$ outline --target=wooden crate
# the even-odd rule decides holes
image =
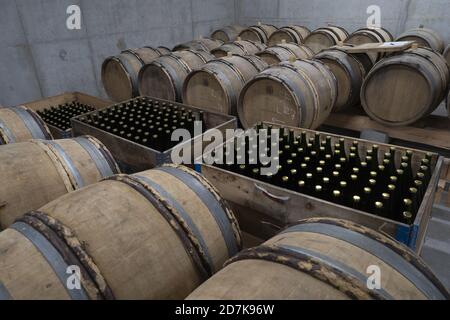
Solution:
[[[92,106],[96,109],[102,109],[113,104],[111,101],[105,100],[79,92],[70,92],[59,95],[36,101],[23,104],[25,106],[35,111],[41,111],[52,106],[57,106],[62,104],[74,102],[75,101]],[[60,139],[69,138],[73,136],[71,129],[65,131],[58,128],[52,125],[47,124],[55,140],[56,139]]]
[[[134,173],[154,168],[165,163],[171,163],[171,154],[174,148],[184,146],[192,150],[201,145],[202,151],[210,142],[203,141],[203,135],[198,136],[186,142],[182,145],[180,144],[171,149],[161,152],[136,143],[89,125],[79,120],[83,115],[72,119],[72,125],[75,136],[84,135],[90,135],[95,137],[101,141],[111,152],[124,173]],[[153,98],[149,98],[155,101],[162,103],[172,104],[193,111],[204,111],[204,121],[206,126],[206,130],[217,129],[224,133],[228,129],[235,129],[237,125],[236,117],[212,112],[205,111],[201,109],[171,101]],[[141,97],[137,97],[112,106],[113,107]],[[83,116],[99,113],[94,111]]]
[[[269,239],[287,226],[299,220],[314,217],[331,217],[349,220],[363,225],[388,235],[409,246],[419,252],[422,246],[430,217],[435,194],[440,175],[443,159],[437,154],[433,154],[432,163],[434,170],[430,183],[413,225],[408,225],[330,202],[281,188],[206,164],[201,165],[201,172],[219,191],[224,198],[229,202],[236,214],[242,229],[246,232],[262,239]],[[360,145],[360,154],[365,153],[373,143],[369,141],[334,135],[321,132],[323,140],[326,136],[331,136],[334,142],[340,138],[345,138],[348,145],[357,140]],[[420,150],[402,148],[396,146],[397,150],[404,152],[408,150],[414,151],[413,162],[426,156],[426,152]],[[312,134],[318,131],[314,131],[287,127],[295,130],[297,136],[303,131]],[[378,144],[381,152],[387,152],[392,145]],[[280,127],[275,124],[270,124],[275,128]],[[401,156],[398,151],[397,158]]]
[[[450,208],[450,159],[445,157],[444,161],[439,182],[438,183],[438,189],[436,195],[435,204],[437,204],[445,207]]]
[[[359,136],[360,132],[364,130],[370,129],[386,133],[390,136],[395,143],[410,147],[414,147],[434,152],[438,152],[450,158],[450,118],[440,116],[432,115],[420,120],[413,125],[398,127],[392,127],[381,124],[371,119],[360,109],[355,108],[344,113],[332,113],[318,130],[330,132],[337,134],[355,134]]]

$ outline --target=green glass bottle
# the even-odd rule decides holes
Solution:
[[[361,197],[358,195],[354,195],[352,198],[352,208],[356,210],[361,210]]]

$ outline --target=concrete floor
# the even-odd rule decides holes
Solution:
[[[432,213],[432,217],[429,223],[427,233],[421,255],[423,258],[433,270],[447,288],[450,291],[450,207],[447,207],[437,202],[434,206]],[[449,192],[450,182],[447,183],[446,191],[442,196],[447,197]]]

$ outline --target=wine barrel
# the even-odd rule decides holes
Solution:
[[[270,37],[278,28],[272,25],[266,24],[259,24],[257,25],[251,26],[244,30],[239,34],[239,37],[243,40],[249,40],[266,44],[268,41]]]
[[[416,42],[419,46],[423,46],[431,48],[440,53],[442,53],[444,49],[444,42],[441,36],[435,31],[430,29],[424,28],[417,28],[409,30],[397,37],[396,41],[412,41]]]
[[[159,55],[163,55],[171,53],[171,50],[168,48],[164,46],[160,46],[155,49],[161,54]]]
[[[450,45],[448,45],[444,51],[444,58],[445,58],[448,65],[450,68]]]
[[[344,110],[359,104],[360,100],[360,91],[366,74],[366,70],[357,58],[350,54],[337,48],[323,50],[314,57],[327,65],[336,77],[338,90],[337,93],[337,100],[333,111],[336,112]]]
[[[178,45],[173,48],[173,51],[193,50],[196,51],[204,51],[209,52],[219,47],[224,44],[224,42],[220,40],[205,38],[200,39],[191,41],[181,44]]]
[[[119,173],[118,166],[110,153],[102,143],[92,137],[84,136],[71,139],[49,141],[41,140],[36,140],[8,145],[0,146],[0,175],[2,179],[0,186],[0,228],[3,229],[9,226],[19,217],[29,211],[38,209],[49,202],[67,193],[99,181],[104,178]]]
[[[238,114],[242,125],[247,129],[262,121],[267,121],[289,126],[314,129],[321,125],[331,112],[335,104],[337,96],[337,85],[336,78],[328,67],[318,60],[297,60],[293,62],[283,62],[267,69],[247,82],[241,92],[238,103]]]
[[[449,292],[419,256],[405,246],[378,232],[348,221],[328,218],[315,218],[299,222],[260,246],[245,250],[227,262],[224,268],[190,295],[187,300],[423,300],[446,300],[450,298]],[[370,289],[368,285],[374,282],[368,278],[378,272],[380,276],[381,289]]]
[[[244,55],[254,55],[267,48],[263,43],[246,40],[239,40],[229,43],[227,43],[218,48],[210,51],[217,58],[226,57],[229,53],[233,54]]]
[[[384,28],[361,28],[352,33],[345,41],[347,44],[360,45],[370,43],[377,43],[392,42],[394,38],[388,30]],[[374,64],[386,55],[385,54],[380,52],[381,53],[368,53]]]
[[[183,90],[183,103],[191,105],[207,110],[226,114],[237,115],[237,101],[241,90],[247,81],[268,67],[266,63],[257,56],[247,56],[233,55],[213,60],[204,65],[200,68],[193,71],[188,75],[184,83]]]
[[[32,139],[38,139],[51,140],[52,136],[47,126],[37,113],[30,109],[24,106],[19,106],[15,107],[0,107],[0,145],[22,142]]]
[[[220,29],[216,30],[211,34],[211,38],[217,40],[219,40],[225,43],[232,42],[236,40],[237,40],[238,36],[246,27],[238,25],[231,25]]]
[[[306,38],[311,32],[308,28],[304,26],[294,25],[289,25],[291,26],[286,26],[279,29],[274,32],[270,37],[268,41],[268,46],[272,46],[280,44],[284,41],[288,43],[293,43],[302,44]]]
[[[343,27],[333,26],[329,25],[331,26],[316,29],[305,39],[304,44],[312,49],[315,53],[319,53],[320,51],[345,42],[349,34]]]
[[[119,55],[106,58],[104,62],[103,62],[101,74],[103,85],[107,94],[113,101],[120,102],[130,99],[138,95],[138,73],[143,66],[151,62],[161,56],[170,53],[167,48],[157,48],[146,47],[142,48],[125,50]]]
[[[118,175],[59,198],[36,211],[27,214],[0,234],[0,283],[12,299],[136,299],[140,300],[183,299],[211,275],[221,269],[226,260],[238,253],[241,248],[240,231],[232,212],[213,187],[201,176],[185,167],[166,166],[131,176]],[[71,290],[66,287],[67,279],[70,275],[66,274],[67,266],[77,266],[81,274],[81,290]]]
[[[210,60],[214,59],[214,56],[204,51],[183,50],[166,55],[159,58],[153,62],[143,67],[139,74],[139,91],[141,95],[173,101],[181,102],[183,81],[192,70],[200,67]]]
[[[447,92],[449,80],[449,70],[442,55],[429,48],[422,47],[408,50],[400,54],[391,56],[382,60],[376,64],[364,81],[361,93],[361,102],[368,115],[374,120],[387,125],[398,126],[411,124],[433,112],[443,100]]]
[[[373,68],[374,64],[374,63],[368,52],[364,52],[360,53],[351,53],[351,56],[356,59],[357,59],[360,64],[364,70],[364,76],[366,77],[372,68]],[[334,46],[336,47],[332,47],[329,49],[335,49],[342,50],[342,47]],[[353,45],[347,44],[344,46],[351,46]]]
[[[269,65],[277,64],[283,61],[288,61],[291,57],[295,57],[297,59],[308,59],[314,56],[314,52],[310,48],[306,46],[293,43],[287,43],[283,42],[283,43],[269,47],[263,51],[257,54],[260,57]]]

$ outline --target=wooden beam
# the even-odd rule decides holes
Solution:
[[[384,125],[372,120],[368,116],[339,113],[332,113],[324,124],[328,126],[336,127],[359,132],[368,129],[376,130],[388,134],[391,138],[425,144],[444,149],[450,150],[450,119],[444,117],[432,116],[422,120],[413,126],[392,127]]]

